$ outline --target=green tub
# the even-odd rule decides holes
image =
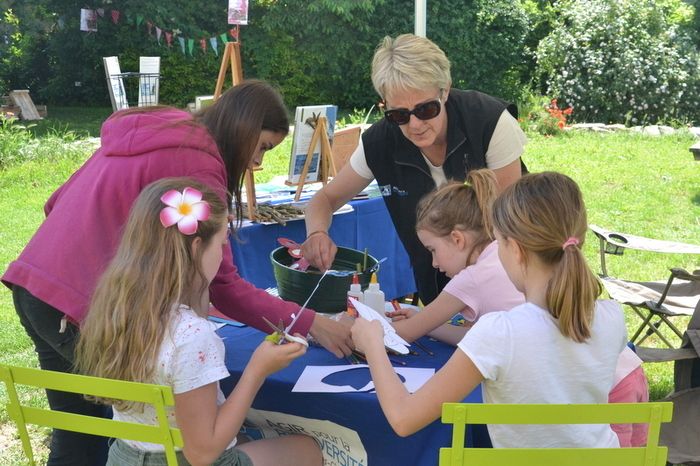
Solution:
[[[279,296],[286,300],[295,302],[301,305],[306,301],[323,274],[312,266],[306,271],[293,270],[289,266],[296,260],[291,257],[285,247],[279,247],[271,252],[270,256],[277,285]],[[319,312],[330,313],[337,313],[346,310],[346,297],[352,281],[352,276],[341,277],[330,275],[326,275],[308,305],[309,308]],[[364,252],[349,248],[339,247],[331,269],[336,270],[356,270],[356,263],[363,264]],[[368,285],[371,277],[369,273],[359,274],[359,278],[363,291]],[[377,263],[377,259],[368,254],[367,261],[367,268],[371,267]]]

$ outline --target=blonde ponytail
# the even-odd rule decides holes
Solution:
[[[476,234],[475,247],[484,247],[493,240],[492,215],[492,206],[498,194],[498,184],[494,172],[488,169],[481,169],[468,172],[466,183],[451,182],[424,196],[418,204],[416,222],[416,230],[427,230],[441,237],[449,235],[451,231],[458,230],[469,231]]]
[[[553,275],[546,290],[546,302],[550,314],[558,320],[561,334],[581,343],[589,338],[596,300],[602,292],[602,287],[586,262],[581,250],[587,229],[587,216],[581,192],[575,182],[565,175],[553,171],[527,175],[504,190],[493,206],[493,225],[505,238],[513,238],[528,253],[534,254],[544,263],[553,266]]]

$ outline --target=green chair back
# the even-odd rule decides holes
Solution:
[[[0,377],[6,386],[9,400],[7,407],[9,416],[16,423],[24,451],[31,465],[35,464],[31,445],[26,425],[30,424],[96,435],[160,444],[164,445],[168,466],[178,466],[174,447],[183,447],[183,442],[180,430],[169,426],[166,413],[166,406],[174,406],[174,397],[170,387],[157,385],[116,380],[28,368],[0,365]],[[64,412],[54,411],[48,408],[37,408],[22,403],[17,394],[16,385],[46,389],[153,404],[157,414],[158,426],[153,426]]]
[[[658,445],[661,422],[670,422],[672,415],[672,403],[666,402],[645,403],[575,404],[566,405],[550,404],[489,404],[445,403],[442,408],[442,423],[454,424],[451,447],[439,449],[439,466],[517,465],[522,466],[560,465],[575,466],[665,466],[668,449]],[[466,424],[617,424],[621,423],[649,423],[647,447],[616,448],[464,448]]]

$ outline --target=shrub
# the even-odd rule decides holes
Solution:
[[[533,131],[545,136],[555,136],[563,133],[567,124],[567,120],[573,113],[573,107],[560,108],[556,99],[549,99],[545,97],[537,97],[530,94],[529,98],[521,108],[519,121],[524,131]]]
[[[564,0],[557,4],[561,10],[555,29],[541,41],[537,51],[538,67],[546,82],[547,93],[576,108],[576,119],[590,121],[644,123],[676,120],[687,121],[700,121],[700,80],[698,52],[690,40],[671,19],[672,15],[667,2],[656,2],[652,0],[594,0],[586,1]]]
[[[414,31],[414,19],[403,0],[261,0],[250,3],[249,25],[241,28],[241,49],[245,77],[268,80],[279,87],[290,107],[315,103],[332,103],[344,108],[369,107],[378,101],[370,80],[371,61],[375,48],[383,36]],[[137,13],[168,31],[177,26],[187,38],[206,37],[226,29],[222,6],[216,2],[192,2],[188,0],[172,0],[166,4],[152,0],[124,0],[101,4],[105,9],[118,8],[123,16],[116,26],[107,18],[99,19],[96,33],[82,33],[74,0],[35,0],[52,14],[44,14],[45,29],[37,37],[35,47],[26,46],[25,52],[48,64],[37,69],[51,70],[51,76],[37,76],[30,89],[36,100],[64,105],[80,103],[110,105],[102,62],[103,56],[118,55],[123,71],[137,71],[139,56],[161,55],[160,102],[182,106],[196,95],[213,93],[220,59],[210,51],[203,55],[196,46],[193,56],[183,57],[177,42],[170,48],[158,44],[153,36],[147,35],[145,23],[136,24]],[[518,96],[524,79],[523,50],[529,21],[520,3],[506,0],[435,0],[428,3],[427,22],[428,36],[444,49],[453,65],[453,80],[456,87],[477,89],[513,100]],[[14,85],[23,79],[18,73],[6,74],[0,69],[0,81],[5,78]],[[22,30],[27,18],[21,17],[18,28]]]

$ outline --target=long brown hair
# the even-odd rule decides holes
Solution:
[[[469,171],[465,183],[451,182],[424,196],[420,201],[417,208],[416,230],[427,230],[440,237],[444,237],[454,230],[468,231],[476,235],[472,251],[484,249],[493,239],[491,214],[492,205],[498,194],[498,184],[494,172],[488,169]]]
[[[150,184],[142,191],[133,206],[116,254],[99,281],[92,298],[88,314],[82,324],[76,351],[76,368],[80,373],[101,377],[147,383],[152,380],[158,355],[174,306],[202,295],[208,284],[201,268],[202,253],[216,233],[226,226],[228,211],[224,201],[209,188],[190,178],[165,178]],[[183,235],[176,226],[164,228],[158,215],[165,206],[160,197],[169,190],[182,191],[186,186],[199,190],[210,207],[209,219],[198,223],[197,231],[191,235]],[[117,400],[100,400],[112,403],[120,409],[126,409],[133,405]],[[196,238],[201,238],[203,245],[194,251],[192,244]]]
[[[589,267],[581,250],[587,229],[587,215],[581,191],[575,182],[567,176],[556,172],[544,172],[524,176],[506,189],[496,201],[493,210],[494,227],[505,237],[514,239],[527,254],[534,254],[544,263],[553,267],[553,274],[546,291],[546,301],[550,314],[557,319],[562,334],[578,342],[582,342],[589,338],[596,300],[602,292],[601,284]],[[569,238],[574,243],[569,245]]]
[[[241,192],[245,172],[251,161],[262,130],[267,130],[285,135],[289,133],[289,121],[286,108],[279,92],[267,83],[256,80],[247,80],[225,92],[213,105],[202,110],[194,116],[195,121],[204,125],[215,140],[227,170],[227,188],[235,200],[237,218],[242,219]]]

